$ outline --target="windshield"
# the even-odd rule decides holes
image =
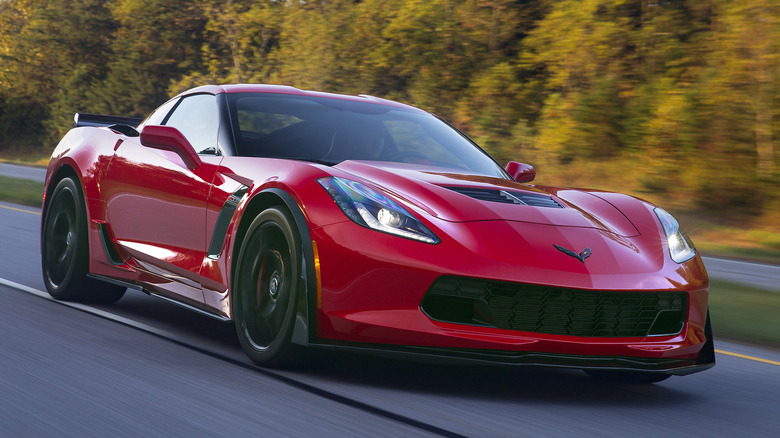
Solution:
[[[299,159],[331,164],[336,164],[346,160],[364,160],[398,162],[446,168],[495,177],[505,178],[506,174],[492,158],[448,124],[425,112],[379,104],[318,97],[264,93],[239,93],[227,95],[236,138],[237,154],[243,156]]]

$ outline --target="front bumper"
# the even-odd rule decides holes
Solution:
[[[649,237],[623,238],[614,243],[611,236],[597,240],[603,232],[523,224],[522,242],[506,235],[520,236],[517,225],[477,223],[457,224],[458,238],[444,239],[440,245],[429,245],[383,234],[345,222],[312,229],[312,236],[319,248],[321,271],[321,289],[317,298],[316,335],[309,343],[334,348],[369,352],[373,354],[409,356],[441,361],[561,366],[574,368],[625,369],[680,374],[706,369],[713,361],[700,361],[706,341],[705,326],[707,311],[707,275],[698,256],[682,265],[675,264],[659,251],[647,251],[659,246]],[[436,280],[448,276],[463,276],[501,282],[524,283],[587,291],[670,292],[686,294],[687,300],[681,330],[675,334],[647,336],[618,334],[585,336],[568,333],[548,333],[465,324],[433,319],[420,308],[423,299]],[[561,254],[549,241],[563,241],[576,248],[592,245],[595,253],[585,263]]]

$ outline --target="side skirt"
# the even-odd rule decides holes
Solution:
[[[137,284],[95,274],[88,274],[89,277],[102,281],[113,284],[141,291],[152,297],[159,298],[168,302],[205,316],[224,322],[232,321],[231,319],[221,315],[215,314],[194,306],[154,292],[149,291],[142,286]]]

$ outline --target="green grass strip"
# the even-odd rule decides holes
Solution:
[[[768,346],[776,348],[780,347],[780,293],[720,280],[711,280],[710,285],[709,305],[714,336]]]
[[[43,192],[43,182],[0,176],[0,200],[33,207],[41,207]]]

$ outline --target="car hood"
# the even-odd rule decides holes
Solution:
[[[356,161],[345,161],[333,167],[371,183],[380,189],[425,211],[432,216],[442,220],[454,222],[489,221],[512,221],[564,227],[592,228],[625,237],[635,236],[639,234],[636,227],[613,205],[590,192],[575,189],[547,187],[516,183],[512,180],[450,172],[446,170],[401,163]]]

